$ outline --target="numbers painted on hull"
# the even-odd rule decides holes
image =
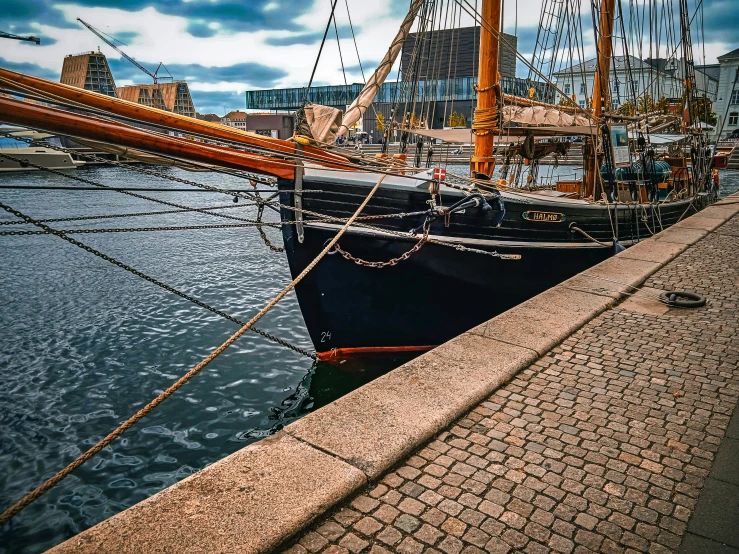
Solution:
[[[323,343],[331,339],[331,335],[330,331],[323,331],[325,332],[321,332],[321,342]]]

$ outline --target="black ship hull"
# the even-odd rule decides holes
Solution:
[[[496,215],[472,209],[432,223],[429,236],[479,251],[473,252],[429,242],[397,265],[378,268],[358,264],[336,253],[325,256],[295,289],[313,343],[322,359],[340,358],[355,353],[428,349],[442,343],[614,255],[614,247],[601,245],[570,228],[576,226],[599,241],[611,244],[615,232],[625,246],[649,236],[655,230],[673,225],[687,209],[701,210],[708,202],[708,195],[699,195],[694,199],[644,208],[622,205],[617,208],[603,206],[543,199],[538,202],[533,194],[519,202],[514,198],[505,199],[505,215],[499,228],[493,225]],[[339,241],[342,250],[366,261],[385,261],[400,257],[417,243],[421,235],[411,236],[407,231],[423,222],[424,216],[366,221],[372,228],[352,226]],[[302,225],[282,225],[284,244],[292,275],[296,276],[316,257],[341,226],[341,222],[325,222],[304,215]],[[342,218],[351,215],[373,185],[342,182],[334,179],[303,181],[303,190],[321,190],[321,194],[301,194],[303,209]],[[428,208],[429,191],[403,190],[403,186],[380,188],[363,213],[367,215],[419,212]],[[282,206],[295,206],[295,196],[291,191],[280,194]],[[296,211],[282,207],[282,222],[296,221]],[[478,252],[519,255],[521,259],[507,259]],[[279,183],[282,191],[295,189],[295,182],[287,181]],[[540,216],[556,221],[531,221],[536,214],[556,214]],[[442,200],[448,205],[458,198],[442,194]]]

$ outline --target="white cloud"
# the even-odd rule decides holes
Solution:
[[[268,39],[291,37],[291,32],[266,30],[218,34],[208,38],[195,37],[187,32],[188,20],[183,17],[161,14],[153,6],[134,12],[102,7],[86,7],[71,3],[59,3],[66,20],[73,22],[79,17],[109,34],[138,33],[124,50],[143,64],[153,69],[157,63],[224,67],[249,62],[277,68],[288,74],[276,83],[276,87],[306,86],[318,52],[319,44],[282,46],[268,45]],[[100,49],[111,59],[120,58],[118,54],[82,26],[78,28],[61,28],[35,24],[42,37],[42,46],[36,46],[4,40],[2,57],[12,62],[29,62],[60,73],[64,55]],[[348,0],[355,28],[357,44],[363,63],[381,59],[397,30],[403,15],[390,18],[392,3],[402,0]],[[519,30],[538,29],[542,0],[504,0],[504,30],[511,33],[516,25]],[[344,81],[334,31],[331,27],[316,74],[314,82],[340,84]],[[315,9],[297,19],[296,23],[312,33],[323,33],[329,16],[331,1],[317,1]],[[191,89],[198,91],[227,91],[238,92],[255,87],[246,74],[239,82],[190,82]],[[350,35],[345,32],[340,41],[345,66],[357,66],[354,43]],[[714,43],[705,45],[708,63],[715,62],[716,57],[731,49],[727,44]],[[338,26],[348,26],[348,20],[343,0],[339,0],[335,9]],[[585,37],[586,58],[595,55],[592,33]],[[357,72],[347,75],[349,82],[358,82],[362,76]],[[470,16],[463,13],[460,20],[462,25],[473,24]],[[589,2],[582,1],[585,22],[591,17],[587,9]],[[43,38],[55,39],[55,44],[44,45]],[[219,29],[219,23],[209,22],[208,28]],[[271,2],[265,9],[274,10],[279,5]],[[702,61],[702,52],[696,52],[696,63]],[[142,82],[148,82],[148,78],[142,74]],[[119,84],[131,83],[120,79]],[[184,74],[174,78],[186,78]]]

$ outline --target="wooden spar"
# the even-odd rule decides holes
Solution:
[[[612,42],[615,12],[615,0],[602,0],[601,7],[596,70],[593,93],[593,112],[595,117],[600,117],[604,109],[609,107],[610,101],[609,79],[610,75],[610,67],[612,52]],[[590,144],[590,154],[587,159],[585,171],[585,196],[594,196],[596,188],[597,179],[600,172],[600,160],[595,143]]]
[[[610,98],[609,83],[611,56],[612,56],[612,41],[615,11],[615,0],[602,0],[598,45],[598,52],[596,74],[594,82],[593,101],[593,110],[596,117],[600,116],[605,108],[609,108]]]
[[[249,171],[293,180],[295,174],[295,165],[289,161],[244,152],[229,148],[215,146],[180,138],[156,135],[127,126],[8,98],[0,97],[0,120],[7,123],[39,129],[49,132],[125,146],[152,153],[175,157],[184,160]]]
[[[143,122],[166,126],[183,132],[199,134],[233,141],[252,146],[268,149],[280,154],[296,155],[296,143],[250,133],[218,124],[192,118],[123,100],[94,92],[0,68],[0,80],[20,85],[56,96],[72,102],[76,102],[114,114]],[[325,151],[307,144],[303,149],[303,154],[311,158],[316,163],[329,167],[349,169],[349,161],[345,157]]]
[[[501,16],[501,0],[483,0],[481,15],[483,22],[480,31],[480,50],[478,72],[477,105],[472,126],[475,136],[475,149],[470,161],[470,166],[473,177],[475,172],[491,176],[495,165],[495,159],[493,153],[495,133],[497,126],[497,90],[499,86],[498,64],[499,50],[499,39]]]

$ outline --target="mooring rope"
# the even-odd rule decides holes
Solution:
[[[309,265],[271,301],[244,325],[209,355],[144,407],[88,450],[41,485],[29,493],[0,515],[0,525],[5,523],[60,482],[140,420],[167,398],[179,389],[217,357],[247,331],[268,312],[301,281],[334,246],[358,216],[378,189],[386,175],[382,175],[361,204],[338,232]]]

